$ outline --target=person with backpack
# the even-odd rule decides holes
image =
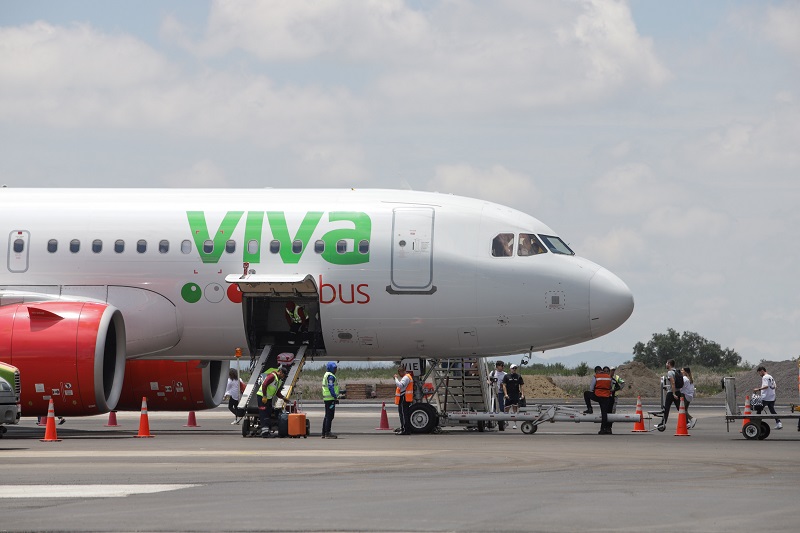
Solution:
[[[682,373],[675,368],[675,362],[673,358],[666,361],[667,374],[666,379],[669,384],[670,389],[666,395],[664,405],[664,415],[662,421],[655,428],[663,431],[667,421],[672,403],[678,410],[680,405],[681,389],[684,383]]]
[[[776,399],[776,383],[773,377],[767,373],[766,368],[762,365],[757,368],[758,373],[762,379],[761,387],[753,389],[753,393],[761,393],[762,401],[762,405],[755,407],[757,414],[760,414],[765,407],[768,408],[771,414],[776,414],[775,407],[774,407]],[[780,419],[776,417],[775,420],[776,422],[775,429],[782,429],[782,423]]]

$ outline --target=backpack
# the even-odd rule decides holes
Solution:
[[[675,368],[677,369],[673,369],[674,373],[674,378],[675,388],[678,390],[683,389],[684,379],[679,369]]]

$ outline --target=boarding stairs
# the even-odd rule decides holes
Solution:
[[[488,381],[488,369],[486,359],[476,357],[472,358],[442,359],[432,361],[433,366],[430,375],[434,388],[430,402],[436,405],[440,413],[463,411],[489,412],[491,408],[491,393]]]

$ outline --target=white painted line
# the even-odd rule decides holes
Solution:
[[[135,494],[147,494],[184,489],[199,486],[195,484],[142,484],[140,485],[0,485],[0,499],[23,498],[97,498],[124,497]]]

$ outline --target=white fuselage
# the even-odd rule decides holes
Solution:
[[[101,301],[119,309],[124,317],[129,358],[231,358],[235,348],[247,346],[238,287],[225,281],[226,276],[242,275],[247,261],[249,275],[283,278],[311,276],[318,292],[318,323],[328,358],[344,360],[391,360],[403,357],[448,357],[509,354],[563,347],[598,337],[620,326],[633,311],[633,298],[624,283],[602,267],[574,255],[551,252],[528,256],[493,257],[492,240],[501,233],[557,236],[553,230],[529,215],[488,202],[443,194],[377,190],[294,190],[0,189],[0,235],[7,236],[5,265],[0,265],[0,305],[56,299]]]

